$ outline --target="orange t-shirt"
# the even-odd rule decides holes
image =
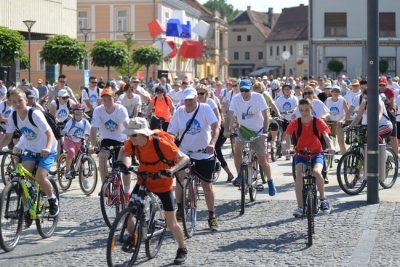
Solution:
[[[311,152],[322,152],[323,150],[322,146],[318,138],[313,131],[313,119],[307,124],[302,123],[302,127],[301,134],[297,139],[296,151],[300,151],[306,149]],[[317,132],[321,135],[324,133],[330,134],[329,128],[325,122],[321,119],[317,118],[316,124],[317,128]],[[285,133],[289,135],[293,134],[297,135],[298,125],[298,118],[290,121]]]
[[[168,96],[164,96],[164,99],[157,99],[157,101],[154,100],[158,97],[156,96],[152,98],[150,102],[154,105],[154,115],[160,118],[160,117],[165,119],[166,122],[169,122],[172,116],[171,117],[171,112],[169,106],[172,102],[172,99]]]
[[[165,170],[171,167],[159,160],[159,157],[154,147],[153,141],[153,137],[149,135],[147,144],[143,146],[136,146],[135,149],[136,156],[139,161],[139,165],[138,172],[149,172],[153,173],[158,172],[161,170]],[[158,193],[171,191],[173,188],[173,178],[164,178],[164,177],[160,179],[147,179],[147,189],[152,192],[158,192]],[[159,138],[159,146],[162,153],[166,159],[177,162],[177,156],[179,149],[173,142],[169,142],[163,138]],[[132,150],[133,145],[130,139],[125,141],[124,150],[128,155],[132,155],[133,151]],[[144,162],[155,162],[158,161],[156,164],[153,165],[141,163]],[[137,183],[140,185],[142,181],[138,176]]]

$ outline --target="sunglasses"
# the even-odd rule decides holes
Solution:
[[[134,138],[138,136],[138,134],[134,134],[130,135],[130,137]]]
[[[198,92],[197,95],[202,96],[206,94],[205,92]]]
[[[66,81],[64,80],[59,80],[60,83],[66,83]]]
[[[232,87],[237,87],[237,84],[233,84]]]
[[[313,92],[304,92],[304,95],[313,95]]]
[[[66,97],[62,97],[63,101],[64,100],[70,99],[69,98],[67,95]]]
[[[240,92],[250,92],[250,90],[248,89],[240,89]]]

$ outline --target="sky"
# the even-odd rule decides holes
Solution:
[[[252,10],[262,12],[267,12],[269,7],[272,7],[274,13],[281,13],[282,8],[289,7],[293,7],[302,4],[308,5],[309,0],[253,0],[249,1],[237,0],[227,0],[227,3],[233,5],[235,9],[236,8],[240,10],[246,10],[248,5],[250,5]],[[209,0],[198,0],[199,3],[203,4],[207,2]]]

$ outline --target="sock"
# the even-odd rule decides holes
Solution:
[[[208,211],[209,213],[209,219],[215,218],[215,212],[213,211]]]

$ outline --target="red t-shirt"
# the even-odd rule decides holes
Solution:
[[[323,149],[318,137],[314,134],[313,129],[313,120],[306,124],[302,123],[302,128],[301,135],[297,139],[296,151],[298,152],[306,149],[310,152],[322,152]],[[330,134],[329,128],[325,122],[321,119],[317,117],[316,123],[317,131],[321,136],[323,133]],[[291,136],[293,134],[297,135],[298,125],[298,119],[293,119],[295,120],[290,121],[285,133]]]

